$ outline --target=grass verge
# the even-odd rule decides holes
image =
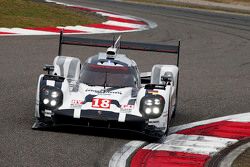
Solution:
[[[40,0],[33,1],[31,0],[0,0],[0,27],[8,27],[6,28],[18,27],[22,28],[29,27],[48,27],[78,25],[90,24],[95,23],[99,23],[105,21],[105,18],[98,16],[93,13],[89,12],[81,11],[77,9],[74,9],[60,5],[58,5],[51,3],[46,3]]]

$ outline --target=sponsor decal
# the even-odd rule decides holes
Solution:
[[[112,100],[108,99],[94,98],[93,97],[92,104],[92,108],[97,108],[110,109],[110,105]]]
[[[130,105],[126,104],[128,105],[121,105],[121,112],[127,112],[125,113],[130,112],[134,109],[134,105]]]
[[[84,101],[80,100],[74,100],[74,98],[71,102],[71,107],[75,107],[73,108],[78,107],[80,108],[84,103]]]
[[[123,93],[120,91],[114,91],[110,90],[112,91],[106,90],[104,89],[100,90],[86,89],[85,92],[89,92],[99,94],[117,94],[121,95]]]
[[[148,90],[147,94],[148,93],[149,94],[156,95],[160,93],[156,90]]]
[[[159,123],[159,121],[149,121],[149,123]]]

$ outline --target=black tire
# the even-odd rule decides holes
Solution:
[[[52,122],[50,121],[45,121],[41,119],[36,119],[35,123],[33,124],[32,129],[36,130],[40,130],[45,129],[52,127]]]

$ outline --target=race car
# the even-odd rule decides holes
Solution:
[[[116,40],[109,40],[93,39],[65,36],[61,32],[59,46],[59,53],[54,60],[53,65],[45,65],[43,69],[48,73],[39,75],[37,90],[35,112],[35,116],[36,120],[32,128],[37,129],[65,125],[74,125],[88,127],[116,129],[120,129],[133,131],[155,138],[160,138],[168,133],[169,122],[175,113],[177,104],[178,86],[179,61],[180,41],[178,46],[153,44],[121,41],[121,36]],[[157,64],[153,66],[151,72],[140,73],[135,61],[129,58],[124,54],[117,53],[122,49],[169,53],[173,53],[177,55],[177,64],[173,65]],[[101,52],[88,58],[83,64],[79,58],[74,57],[62,56],[62,45],[77,45],[108,48],[106,52]]]

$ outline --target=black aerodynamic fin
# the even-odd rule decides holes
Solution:
[[[177,66],[179,66],[180,44],[180,42],[179,40],[178,45],[166,45],[158,44],[144,43],[132,42],[124,41],[120,41],[119,49],[135,50],[142,51],[158,52],[169,53],[177,54]],[[91,47],[106,47],[104,48],[112,47],[114,44],[114,39],[112,40],[95,39],[89,38],[71,37],[67,36],[63,36],[63,32],[62,31],[60,35],[59,52],[59,56],[61,55],[62,47],[63,44],[70,45],[90,46]]]

